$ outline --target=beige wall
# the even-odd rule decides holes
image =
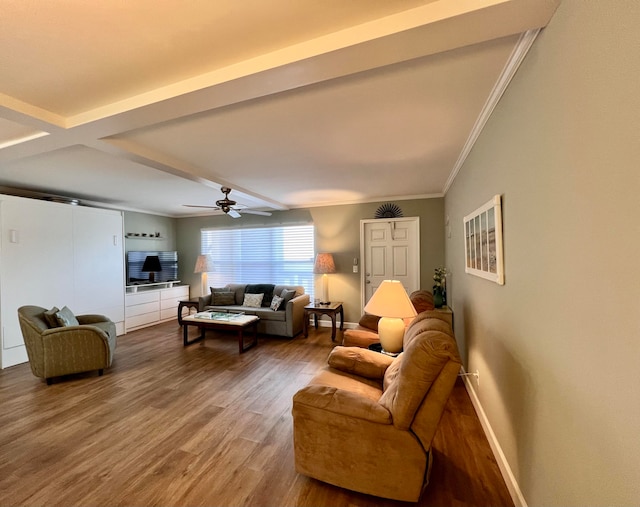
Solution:
[[[452,221],[452,236],[445,244],[446,264],[453,272],[449,287],[454,308],[456,333],[469,371],[480,370],[480,386],[475,389],[525,499],[529,506],[640,505],[640,270],[637,263],[640,252],[640,36],[640,2],[564,0],[548,27],[541,33],[489,121],[445,199],[445,213]],[[462,217],[497,194],[503,195],[505,282],[504,287],[464,273]]]
[[[330,276],[329,285],[330,299],[344,301],[345,321],[357,323],[360,317],[360,273],[356,274],[352,272],[353,257],[360,257],[360,240],[359,236],[360,220],[374,218],[375,212],[381,203],[364,204],[323,207],[276,212],[270,217],[263,217],[245,214],[241,219],[234,220],[225,216],[178,219],[177,235],[179,254],[179,267],[182,280],[191,284],[191,295],[198,295],[200,291],[200,277],[192,273],[196,258],[200,251],[200,230],[207,227],[252,226],[263,224],[314,223],[316,230],[316,252],[326,251],[333,253],[336,264],[337,273]],[[402,210],[405,217],[420,216],[421,256],[421,274],[422,286],[431,289],[433,270],[444,262],[443,226],[443,214],[444,198],[399,201],[395,202]],[[315,285],[317,294],[321,292],[320,277]]]

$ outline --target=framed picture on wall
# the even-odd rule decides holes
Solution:
[[[495,195],[491,200],[468,215],[464,217],[465,251],[465,272],[487,279],[502,285],[504,284],[503,250],[501,204],[501,195]]]

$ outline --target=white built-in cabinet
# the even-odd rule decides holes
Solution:
[[[189,285],[166,288],[149,288],[132,293],[127,293],[125,297],[126,331],[131,331],[177,318],[177,312],[179,301],[189,299]]]
[[[67,306],[76,314],[104,314],[115,322],[118,334],[124,334],[124,273],[123,218],[121,212],[50,202],[0,194],[0,308],[1,344],[0,367],[5,368],[28,360],[17,318],[17,309],[23,305],[38,305],[46,308]]]

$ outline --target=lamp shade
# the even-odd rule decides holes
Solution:
[[[162,271],[162,267],[159,258],[159,256],[155,255],[150,255],[146,257],[141,270],[143,272],[157,272]]]
[[[333,257],[331,253],[318,253],[315,260],[314,267],[314,274],[328,274],[335,273],[336,271],[335,265]]]
[[[417,315],[416,311],[405,289],[400,281],[392,280],[385,280],[380,285],[367,304],[365,305],[364,310],[368,313],[382,317],[407,318],[414,317]]]
[[[194,273],[206,273],[214,271],[213,261],[209,255],[199,255],[196,262],[195,266]]]

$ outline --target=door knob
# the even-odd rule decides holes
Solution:
[[[370,284],[371,283],[369,279],[368,281],[367,279],[366,284]]]

